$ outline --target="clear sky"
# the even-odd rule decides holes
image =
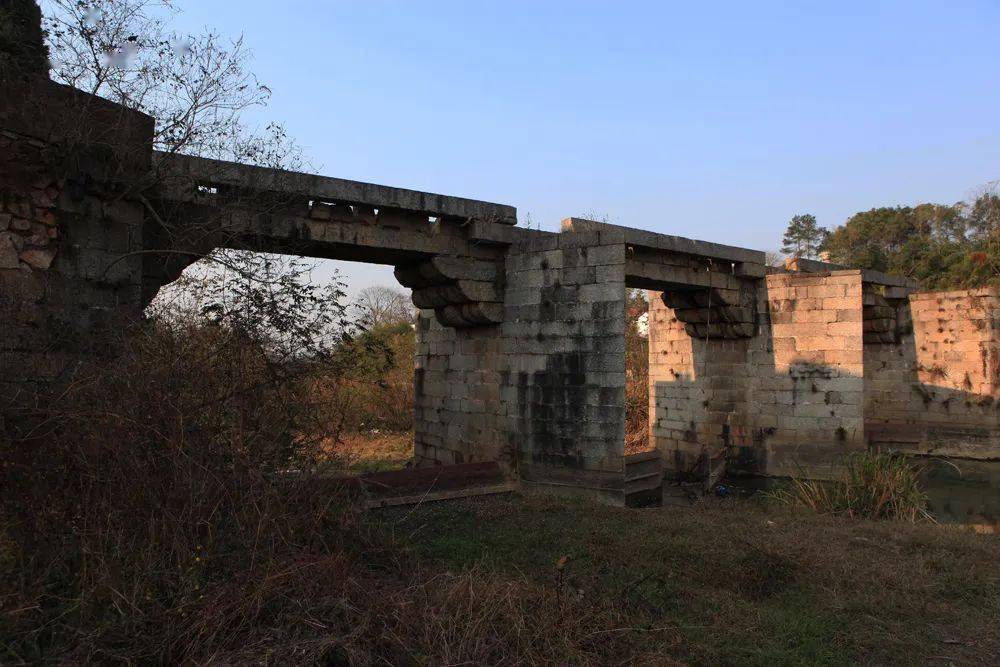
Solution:
[[[283,122],[323,174],[516,205],[521,223],[555,231],[562,217],[592,214],[629,226],[760,249],[776,249],[790,216],[812,212],[823,226],[836,226],[854,212],[875,206],[960,201],[974,188],[1000,177],[1000,2],[718,2],[460,1],[176,0],[182,30],[211,26],[230,36],[243,33],[254,54],[254,69],[275,94],[265,116]],[[391,273],[350,270],[352,288],[372,281],[391,284]]]

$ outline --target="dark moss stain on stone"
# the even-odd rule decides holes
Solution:
[[[585,434],[587,399],[586,376],[584,369],[584,354],[580,352],[548,354],[545,370],[533,373],[531,377],[528,406],[531,414],[530,424],[525,424],[532,437],[532,462],[536,464],[583,468],[586,461],[580,446]]]

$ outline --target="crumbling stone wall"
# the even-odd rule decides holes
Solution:
[[[10,78],[28,76],[46,76],[49,68],[48,50],[45,44],[41,21],[41,10],[35,0],[3,0],[0,4],[0,82]]]
[[[15,155],[22,164],[35,164],[40,166],[37,174],[20,178],[10,173],[0,185],[0,269],[45,270],[49,268],[56,254],[58,231],[56,206],[60,198],[59,184],[55,177],[42,169],[44,142],[9,131],[0,132],[0,154]]]
[[[129,254],[143,250],[143,207],[129,195],[129,185],[148,168],[153,123],[149,118],[44,79],[10,81],[0,108],[0,391],[0,407],[30,407],[52,382],[67,378],[110,337],[98,333],[114,321],[139,314],[140,257]]]

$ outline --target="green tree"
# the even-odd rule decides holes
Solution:
[[[855,214],[831,233],[822,246],[833,262],[853,267],[879,270],[918,279],[925,289],[969,288],[997,282],[1000,278],[999,226],[1000,199],[987,191],[968,204],[945,205],[928,203],[915,206],[881,207]]]
[[[971,204],[964,206],[963,210],[967,223],[966,227],[971,238],[976,241],[995,239],[1000,235],[1000,183],[993,183],[986,187]]]
[[[793,216],[783,238],[782,252],[797,258],[817,258],[819,250],[828,232],[817,225],[815,216],[807,214]]]

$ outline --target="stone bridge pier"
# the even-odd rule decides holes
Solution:
[[[624,503],[628,490],[625,453],[625,290],[642,287],[650,296],[649,369],[650,455],[640,463],[671,478],[710,479],[728,468],[764,475],[831,475],[850,453],[881,446],[918,453],[953,452],[973,458],[1000,458],[1000,296],[995,289],[922,295],[911,280],[805,260],[784,269],[766,267],[762,252],[573,218],[556,233],[519,228],[513,206],[152,151],[152,119],[45,79],[18,82],[0,101],[0,404],[7,424],[38,409],[45,396],[93,361],[102,330],[141,316],[145,306],[189,264],[220,246],[390,265],[420,310],[414,366],[416,463],[424,466],[496,460],[525,485],[588,491]]]

